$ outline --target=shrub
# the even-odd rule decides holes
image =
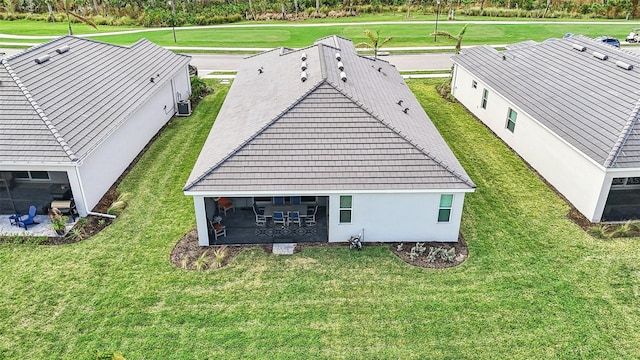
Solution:
[[[193,263],[195,269],[200,271],[206,269],[208,266],[208,250],[205,250]]]
[[[601,239],[608,238],[609,236],[608,231],[608,227],[605,225],[596,225],[598,226],[594,226],[589,229],[589,233],[590,233],[594,236]]]
[[[222,246],[214,250],[214,256],[212,265],[216,268],[220,268],[222,266],[223,262],[226,257],[227,253],[227,248],[226,246]]]
[[[127,202],[129,195],[128,193],[123,193],[118,196],[118,197],[111,205],[107,210],[107,214],[112,215],[119,216],[126,207],[128,203]]]
[[[191,78],[191,86],[192,92],[190,98],[193,104],[199,99],[205,95],[211,90],[204,81],[204,80],[197,76]]]

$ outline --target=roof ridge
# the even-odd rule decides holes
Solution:
[[[364,111],[369,114],[389,129],[427,157],[449,172],[455,177],[467,185],[474,188],[476,186],[468,179],[467,179],[452,168],[448,166],[445,162],[439,159],[433,154],[427,151],[413,140],[396,128],[382,116],[376,113],[365,105],[351,96],[349,94],[342,90],[330,81],[326,82],[350,100]]]
[[[187,191],[194,186],[214,170],[247,145],[254,139],[265,131],[269,127],[272,125],[284,115],[322,85],[328,81],[326,79],[322,79],[309,90],[269,121],[239,145],[231,151],[215,164],[210,167],[199,176],[184,187],[182,191]]]
[[[633,109],[630,114],[618,138],[603,165],[607,168],[612,167],[615,163],[623,147],[638,121],[640,117],[640,97],[636,102]]]
[[[2,64],[27,100],[37,113],[54,137],[63,150],[72,161],[77,161],[78,158],[59,132],[40,107],[36,101],[22,82],[19,77],[11,67],[6,58],[1,60]]]

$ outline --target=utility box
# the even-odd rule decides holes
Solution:
[[[177,116],[190,116],[192,112],[191,109],[191,105],[190,100],[179,100],[177,104]]]

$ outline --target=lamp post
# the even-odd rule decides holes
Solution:
[[[439,9],[441,1],[439,0],[436,1],[437,5],[436,16],[435,25],[434,38],[434,42],[438,41],[437,40],[437,31],[438,25]]]
[[[172,25],[172,29],[173,33],[174,43],[177,43],[176,37],[175,26],[175,8],[174,1],[176,0],[171,0],[168,2],[171,7],[172,15],[171,19]]]

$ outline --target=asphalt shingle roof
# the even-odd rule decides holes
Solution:
[[[178,70],[187,66],[191,57],[175,54],[144,39],[127,48],[71,36],[64,36],[2,60],[0,68],[0,130],[0,163],[13,163],[70,162],[85,157],[123,123]],[[48,61],[39,64],[35,61],[45,55],[50,57]],[[67,47],[68,51],[59,53],[55,50]]]
[[[297,50],[277,49],[247,58],[243,63],[215,122],[186,186],[184,191],[279,191],[312,190],[391,190],[466,189],[475,187],[394,67],[387,62],[358,56],[351,41],[335,36],[319,39],[313,46]],[[301,55],[306,53],[307,81],[301,81]],[[342,82],[335,53],[340,54],[347,80]]]
[[[640,56],[580,35],[564,39],[551,39],[541,43],[524,42],[501,52],[487,46],[470,48],[453,57],[453,61],[464,68],[574,147],[604,167],[613,168],[640,167],[640,130],[637,125],[640,106]],[[626,70],[616,65],[617,60],[633,65],[634,69]],[[609,58],[603,61],[593,56],[594,52],[606,54]],[[585,51],[577,50],[574,45],[586,47]]]

